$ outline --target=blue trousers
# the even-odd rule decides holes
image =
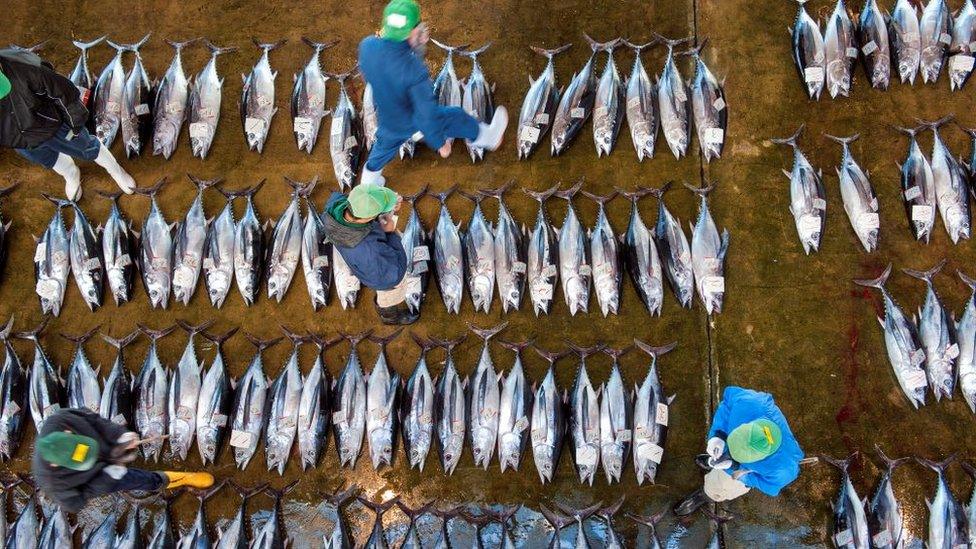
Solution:
[[[441,134],[446,138],[461,138],[472,141],[478,137],[479,129],[479,121],[458,107],[444,107],[438,110],[438,121],[441,127]],[[379,171],[396,156],[401,145],[412,136],[400,137],[386,136],[381,125],[377,133],[377,139],[370,151],[366,164],[366,169],[375,172]]]
[[[115,484],[112,488],[112,492],[137,490],[138,491],[155,491],[162,487],[164,483],[163,477],[160,473],[132,468],[128,468],[126,474],[120,479],[115,481]]]
[[[100,149],[100,142],[84,128],[70,140],[66,139],[70,128],[63,124],[56,135],[38,146],[28,149],[16,149],[17,153],[31,161],[50,169],[55,165],[59,154],[65,154],[74,158],[92,161],[97,157]]]

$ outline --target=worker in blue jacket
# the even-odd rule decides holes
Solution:
[[[403,199],[395,192],[382,186],[372,185],[357,185],[347,195],[337,192],[332,193],[325,206],[325,213],[322,217],[325,239],[332,243],[352,272],[360,281],[362,285],[376,290],[376,306],[382,321],[387,324],[411,324],[419,318],[419,313],[412,313],[406,304],[404,276],[407,270],[407,258],[399,235],[396,231],[397,214]]]
[[[415,0],[391,0],[384,10],[381,30],[378,36],[367,37],[360,43],[358,60],[360,71],[371,88],[378,119],[378,130],[362,175],[361,183],[382,185],[386,183],[381,173],[385,165],[392,160],[403,143],[420,133],[425,143],[446,159],[451,153],[451,140],[456,137],[468,140],[472,146],[494,151],[501,145],[504,132],[508,123],[508,112],[502,105],[497,108],[490,123],[480,122],[459,107],[447,107],[439,105],[434,95],[432,81],[422,57],[429,37],[429,29],[420,20],[420,8]]]
[[[677,516],[688,516],[706,504],[731,500],[746,494],[752,487],[770,496],[777,496],[782,489],[797,478],[803,453],[786,420],[770,394],[733,386],[726,388],[714,415],[708,437],[706,454],[700,464],[711,470],[704,476],[704,485],[676,505],[674,511]]]

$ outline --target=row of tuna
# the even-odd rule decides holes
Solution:
[[[263,484],[247,489],[230,482],[220,484],[204,492],[191,492],[198,500],[197,513],[191,526],[183,531],[172,517],[171,504],[181,492],[162,497],[164,505],[155,518],[155,523],[146,545],[140,517],[143,509],[152,499],[129,498],[129,507],[121,534],[118,530],[122,515],[121,509],[114,508],[96,525],[82,535],[82,547],[117,549],[185,547],[199,549],[276,548],[295,545],[285,526],[281,498],[295,488],[297,481],[279,490]],[[323,535],[323,546],[328,549],[352,549],[357,546],[354,530],[345,518],[345,508],[357,501],[375,515],[365,547],[377,549],[392,546],[395,541],[383,526],[384,514],[397,506],[410,521],[399,547],[406,549],[420,549],[424,547],[450,548],[457,543],[452,535],[451,521],[462,520],[475,528],[473,547],[483,547],[483,529],[496,522],[501,528],[501,546],[514,548],[525,544],[515,516],[522,506],[494,507],[462,505],[447,509],[438,509],[434,501],[415,508],[408,507],[398,496],[381,503],[358,495],[360,488],[353,486],[326,496],[326,501],[335,509],[337,518],[330,534]],[[625,538],[617,531],[615,517],[620,514],[624,501],[623,497],[607,507],[600,502],[579,510],[557,503],[555,511],[541,505],[539,511],[552,528],[549,546],[558,547],[563,530],[577,523],[574,546],[578,548],[603,547],[618,549],[624,547]],[[5,519],[0,535],[3,546],[12,549],[25,549],[37,547],[73,547],[74,530],[63,512],[32,495],[8,528]],[[242,498],[240,506],[225,527],[212,537],[205,502],[225,485],[233,488]],[[249,536],[246,506],[248,498],[263,493],[274,499],[267,518],[262,524],[252,524]],[[664,511],[648,516],[627,512],[623,513],[632,521],[648,528],[647,546],[656,549],[662,547],[655,527],[663,515]],[[593,545],[583,524],[592,518],[599,521],[601,528],[598,545]],[[707,547],[717,549],[725,546],[723,529],[717,523]],[[441,519],[440,529],[432,533],[421,527],[420,519],[429,514]],[[4,484],[5,493],[22,481],[17,479]],[[43,520],[38,520],[37,507],[42,507]],[[7,504],[4,500],[3,507],[5,517]],[[433,534],[434,540],[425,542]]]
[[[506,325],[490,329],[471,328],[485,341],[480,359],[472,375],[462,380],[451,354],[464,337],[453,341],[428,340],[414,336],[422,352],[411,376],[404,382],[388,365],[385,347],[400,331],[381,339],[366,333],[327,340],[284,330],[293,343],[292,353],[275,379],[265,378],[262,352],[282,339],[264,340],[246,336],[258,349],[240,380],[230,379],[221,346],[236,330],[220,335],[202,333],[211,323],[195,326],[179,323],[190,335],[177,367],[169,369],[159,355],[156,342],[176,328],[158,331],[143,327],[121,339],[102,336],[119,351],[103,385],[84,352],[84,344],[98,328],[80,336],[64,335],[75,344],[75,353],[65,381],[46,355],[39,341],[39,329],[14,335],[11,320],[1,334],[7,355],[0,377],[3,425],[0,435],[0,456],[10,459],[18,449],[28,409],[36,427],[61,406],[91,410],[112,421],[135,428],[147,442],[143,447],[144,457],[158,461],[167,435],[172,456],[185,460],[195,438],[203,463],[215,462],[227,438],[238,466],[245,469],[263,439],[267,468],[283,473],[296,440],[303,469],[317,466],[327,446],[328,431],[332,428],[341,466],[354,467],[366,438],[372,463],[375,469],[392,464],[398,437],[402,439],[410,465],[422,470],[433,442],[436,438],[444,472],[451,475],[460,460],[466,435],[476,465],[487,470],[497,447],[500,468],[517,470],[529,445],[542,482],[551,481],[567,437],[581,482],[592,483],[601,461],[609,483],[618,481],[632,453],[638,483],[653,482],[663,455],[672,397],[666,397],[658,379],[657,358],[675,346],[652,347],[636,340],[635,345],[653,357],[646,378],[629,393],[624,384],[617,360],[625,352],[600,345],[588,348],[569,347],[580,359],[573,391],[560,393],[555,380],[555,362],[569,353],[538,351],[550,364],[544,380],[531,386],[522,368],[522,351],[532,343],[504,343],[516,356],[508,375],[496,373],[487,341]],[[142,331],[152,340],[139,374],[131,380],[122,352]],[[600,350],[613,357],[610,379],[596,389],[591,383],[584,360]],[[352,345],[345,367],[333,382],[321,351],[345,339]],[[356,346],[367,337],[381,347],[374,368],[367,377],[362,370]],[[13,336],[34,341],[34,359],[26,374],[10,341]],[[197,357],[194,341],[199,333],[216,344],[216,353],[209,369]],[[445,347],[447,364],[439,377],[430,375],[426,356],[433,347]],[[303,343],[313,343],[320,348],[310,372],[303,376],[299,364],[299,349]]]
[[[949,116],[933,122],[922,122],[915,128],[894,128],[910,137],[906,157],[899,164],[902,196],[910,230],[917,241],[929,242],[936,223],[937,211],[952,242],[970,238],[972,229],[970,197],[976,178],[973,168],[976,157],[976,130],[965,130],[974,140],[968,164],[962,158],[954,156],[940,136],[939,128],[953,118]],[[793,165],[790,171],[782,170],[790,182],[790,208],[801,244],[805,252],[818,251],[825,229],[827,203],[821,170],[815,169],[799,147],[797,141],[803,129],[802,125],[793,136],[782,139],[772,139],[774,143],[790,146],[793,150]],[[868,172],[862,169],[852,154],[850,146],[860,135],[847,137],[825,136],[842,145],[842,156],[837,171],[844,209],[857,238],[868,253],[877,250],[880,228],[879,203]],[[932,130],[933,138],[931,160],[924,155],[916,137],[924,129]]]
[[[892,476],[896,467],[909,462],[911,458],[890,459],[877,447],[877,452],[884,465],[880,479],[870,499],[860,499],[849,475],[848,469],[856,454],[843,461],[820,455],[819,459],[837,467],[841,473],[841,485],[832,509],[831,538],[834,546],[843,549],[897,549],[913,546],[913,537],[904,524],[903,512],[892,485]],[[935,471],[938,477],[935,495],[927,501],[929,513],[927,547],[955,548],[972,546],[971,532],[976,532],[976,489],[968,506],[961,503],[954,497],[946,479],[946,470],[957,457],[953,455],[940,463],[920,458],[914,458],[918,463]],[[976,468],[964,461],[961,466],[976,480]]]
[[[976,281],[959,271],[959,278],[974,291],[957,323],[934,288],[934,278],[946,264],[944,260],[928,271],[904,270],[906,274],[924,281],[926,285],[925,299],[916,316],[907,316],[884,286],[891,272],[891,265],[875,280],[854,280],[856,284],[880,290],[884,301],[884,318],[878,318],[884,337],[888,357],[898,384],[912,405],[917,408],[925,404],[927,388],[932,392],[937,402],[943,397],[952,399],[957,383],[969,407],[976,413]]]
[[[798,0],[800,6],[791,32],[793,57],[801,82],[810,98],[818,100],[825,86],[832,98],[849,95],[858,58],[872,87],[883,90],[889,86],[892,65],[896,66],[901,83],[912,84],[920,71],[923,83],[936,82],[946,64],[952,90],[961,89],[971,75],[976,61],[976,6],[969,0],[953,15],[945,0],[928,0],[919,15],[917,6],[909,0],[898,0],[890,14],[880,9],[876,0],[866,0],[858,17],[853,21],[843,0],[838,0],[822,34],[818,23],[807,12],[804,5],[808,0]]]
[[[589,117],[593,117],[593,139],[598,157],[611,154],[626,116],[639,162],[653,157],[660,128],[670,150],[678,160],[687,153],[691,140],[691,121],[693,117],[701,152],[706,162],[721,156],[727,132],[728,113],[723,84],[712,73],[702,59],[701,52],[707,40],[687,52],[675,54],[674,48],[694,38],[672,40],[656,35],[653,41],[643,44],[633,44],[620,38],[602,44],[585,35],[592,52],[584,67],[574,74],[569,85],[561,90],[556,81],[554,57],[570,48],[570,44],[551,50],[533,47],[533,51],[547,57],[547,64],[537,79],[532,79],[520,111],[517,140],[519,159],[526,159],[551,130],[551,155],[560,155],[581,131]],[[668,52],[662,72],[655,82],[650,79],[640,57],[643,50],[660,43],[667,46]],[[613,50],[624,43],[635,51],[635,60],[629,78],[622,80],[614,62]],[[675,55],[690,55],[695,59],[694,75],[690,81],[684,82],[675,62]],[[596,55],[607,51],[607,62],[599,78],[594,67]]]

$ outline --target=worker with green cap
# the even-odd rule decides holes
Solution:
[[[18,48],[0,49],[0,148],[11,148],[25,158],[54,171],[65,180],[65,196],[74,201],[81,197],[81,173],[73,159],[92,161],[101,166],[124,192],[132,194],[136,182],[119,164],[107,147],[85,129],[89,115],[82,92],[67,78],[54,71],[52,66],[31,51]]]
[[[451,139],[462,138],[470,142],[471,146],[493,151],[500,147],[508,121],[508,111],[502,106],[498,106],[491,121],[480,121],[460,108],[439,105],[433,93],[433,84],[422,56],[429,38],[429,30],[421,20],[420,7],[415,0],[391,0],[384,9],[379,35],[366,37],[360,44],[358,60],[361,72],[371,89],[378,120],[376,139],[371,148],[361,179],[362,183],[384,185],[385,181],[381,173],[385,165],[394,158],[402,144],[420,134],[427,145],[445,158],[451,154]]]
[[[185,486],[197,488],[209,488],[215,480],[211,474],[202,472],[156,472],[127,467],[136,458],[140,440],[137,434],[86,409],[61,409],[49,416],[42,424],[36,441],[32,464],[32,473],[37,484],[44,494],[59,504],[64,511],[73,513],[80,511],[91,498],[122,491],[148,491]]]
[[[361,284],[376,291],[376,308],[384,324],[411,324],[418,319],[419,313],[411,312],[405,301],[405,275],[408,266],[407,257],[396,228],[398,212],[403,199],[395,192],[383,186],[360,184],[352,189],[347,195],[335,191],[327,201],[322,219],[325,239],[331,243],[354,275],[358,278]]]
[[[783,488],[797,478],[803,454],[783,415],[770,394],[731,386],[726,388],[714,415],[706,447],[706,453],[700,456],[699,464],[710,471],[704,476],[704,485],[675,506],[674,511],[677,516],[688,516],[706,504],[732,500],[749,492],[750,488],[755,488],[770,496],[777,496]]]

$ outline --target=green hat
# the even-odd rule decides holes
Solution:
[[[383,186],[368,184],[362,184],[353,188],[348,196],[350,211],[353,216],[364,219],[373,218],[392,210],[397,202],[397,193]]]
[[[415,0],[391,0],[384,9],[381,36],[384,38],[395,41],[401,41],[406,40],[410,33],[420,23],[420,8]]]
[[[0,71],[0,99],[2,99],[9,94],[11,89],[11,85],[9,79]]]
[[[766,458],[778,450],[782,441],[782,434],[780,428],[774,423],[766,419],[758,419],[751,422],[745,423],[735,428],[729,435],[726,442],[732,459],[743,464],[756,462]]]
[[[42,437],[37,441],[36,450],[45,461],[55,465],[78,471],[86,471],[91,469],[97,460],[99,449],[98,442],[90,437],[60,431],[56,431]]]

